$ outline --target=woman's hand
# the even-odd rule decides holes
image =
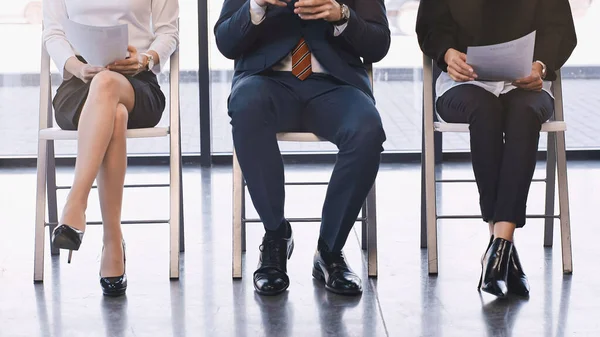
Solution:
[[[132,46],[128,46],[128,50],[130,55],[127,59],[117,61],[112,64],[108,65],[107,68],[112,71],[118,72],[124,75],[131,76],[135,76],[140,72],[146,69],[148,62],[147,57],[139,55],[136,48]]]
[[[86,83],[92,80],[95,75],[103,71],[107,70],[106,68],[102,67],[93,66],[86,64],[82,63],[81,67],[79,68],[79,72],[74,76],[76,76],[84,82]]]
[[[542,77],[543,69],[542,65],[535,61],[532,66],[532,70],[530,75],[526,77],[517,80],[512,83],[515,86],[522,89],[530,91],[541,91],[543,87],[543,79]]]
[[[452,48],[451,48],[446,51],[445,55],[444,60],[448,66],[447,71],[449,75],[454,81],[461,82],[473,81],[478,77],[474,72],[471,66],[466,63],[466,54]]]
[[[67,60],[64,67],[66,71],[81,80],[85,83],[89,82],[95,75],[102,71],[108,70],[103,67],[92,66],[88,64],[82,62],[74,56]]]

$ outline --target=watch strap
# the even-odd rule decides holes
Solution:
[[[334,25],[339,26],[344,24],[348,22],[349,20],[349,9],[347,5],[339,2],[338,3],[340,6],[341,15],[341,19],[335,22],[333,22]]]

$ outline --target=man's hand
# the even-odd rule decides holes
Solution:
[[[304,20],[314,20],[323,19],[329,22],[335,22],[342,19],[341,5],[336,1],[334,0],[300,0],[295,3],[295,8],[294,13],[299,15],[300,18]]]
[[[515,86],[522,89],[530,91],[541,91],[543,87],[543,79],[542,77],[543,69],[542,65],[535,61],[532,66],[532,70],[530,75],[526,77],[517,80],[512,83]]]
[[[478,77],[474,72],[471,66],[466,63],[466,54],[458,51],[452,48],[447,50],[445,55],[444,60],[448,66],[447,71],[449,75],[454,81],[461,82],[473,81]]]
[[[145,69],[148,65],[148,61],[147,57],[139,55],[136,48],[132,46],[128,46],[128,50],[130,55],[127,59],[117,61],[112,64],[108,65],[107,68],[112,71],[118,72],[124,75],[134,76]]]
[[[286,7],[287,5],[291,0],[254,0],[259,6],[264,7],[270,4],[271,5],[282,7]]]

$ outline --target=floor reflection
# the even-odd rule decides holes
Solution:
[[[259,311],[261,317],[263,333],[261,335],[269,337],[291,336],[294,325],[294,307],[292,303],[288,301],[289,292],[287,291],[277,296],[261,296],[254,292],[254,297],[255,303],[253,303]]]
[[[482,314],[485,325],[486,326],[487,336],[491,337],[504,336],[513,336],[513,329],[519,313],[523,306],[528,302],[528,298],[523,298],[510,296],[506,298],[497,298],[485,304],[482,296],[481,298],[482,304]]]
[[[323,285],[319,281],[313,280],[315,302],[317,306],[321,331],[321,335],[324,337],[329,336],[337,336],[344,337],[349,335],[347,324],[344,319],[344,315],[347,310],[356,307],[361,301],[361,296],[343,296],[331,293],[325,289]],[[365,322],[364,326],[368,326],[372,329],[375,325],[370,325]],[[363,320],[367,319],[369,315],[363,315]],[[363,334],[363,336],[368,336],[368,334]]]
[[[104,296],[101,301],[101,310],[107,337],[117,337],[128,336],[127,297],[125,294],[125,296],[115,297],[110,297]]]

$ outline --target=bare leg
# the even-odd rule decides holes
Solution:
[[[127,164],[126,141],[126,136],[128,116],[128,112],[123,104],[119,104],[116,111],[112,136],[105,155],[97,178],[98,184],[98,190],[103,221],[104,237],[103,239],[104,247],[102,255],[100,276],[104,277],[110,277],[119,276],[124,273],[124,264],[122,244],[121,219],[121,215],[124,183]]]
[[[495,223],[494,228],[494,234],[495,238],[502,238],[504,239],[512,242],[514,239],[514,233],[516,228],[516,224],[508,222],[502,221],[500,222]]]
[[[493,236],[494,234],[494,223],[493,221],[489,221],[488,226],[489,224],[489,228],[490,236]]]
[[[133,88],[124,76],[110,71],[103,71],[93,78],[87,100],[82,111],[78,127],[78,146],[74,180],[65,205],[60,222],[81,230],[85,230],[85,212],[90,191],[104,158],[113,133],[118,104],[124,105],[129,112],[134,106],[134,95]]]

